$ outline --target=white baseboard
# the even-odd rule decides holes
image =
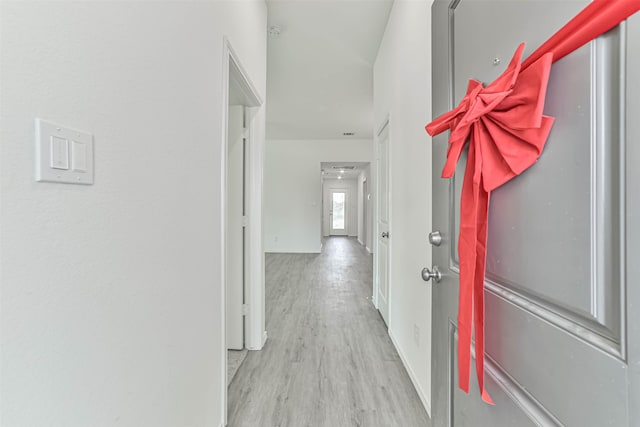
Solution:
[[[263,349],[265,344],[267,340],[267,331],[265,331],[263,332],[262,341],[260,347],[247,347],[246,346],[247,350],[254,351],[259,351]]]
[[[431,417],[431,407],[430,402],[426,398],[425,394],[418,382],[416,376],[414,372],[408,363],[406,358],[404,354],[393,335],[391,331],[392,330],[388,330],[389,335],[393,344],[396,349],[405,368],[408,373],[411,380],[425,409],[429,417]]]
[[[263,334],[261,343],[259,347],[253,346],[246,346],[246,349],[250,351],[258,351],[262,350],[267,340],[267,331],[264,331]]]

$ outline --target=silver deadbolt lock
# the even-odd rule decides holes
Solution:
[[[429,243],[434,246],[440,246],[442,242],[443,239],[441,234],[440,231],[434,231],[429,233]]]
[[[432,278],[437,283],[441,281],[442,277],[437,265],[432,267],[432,269],[431,269],[424,267],[421,273],[423,281],[430,281]]]

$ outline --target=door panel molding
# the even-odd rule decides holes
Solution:
[[[591,217],[591,281],[592,304],[590,313],[597,323],[607,329],[608,337],[619,344],[620,358],[626,360],[626,283],[624,250],[626,233],[624,215],[626,203],[625,168],[626,149],[625,140],[626,119],[625,108],[627,101],[626,78],[626,41],[627,36],[626,23],[624,22],[592,42],[592,66],[591,81],[594,98],[592,113],[591,192],[592,196]]]
[[[626,360],[621,348],[620,343],[613,341],[604,335],[597,332],[597,328],[591,323],[591,327],[583,326],[587,319],[575,318],[573,313],[569,312],[563,312],[561,308],[545,301],[536,301],[525,295],[496,283],[490,280],[485,280],[485,289],[489,292],[507,303],[515,306],[524,311],[557,327],[567,333],[609,354],[622,361]]]
[[[489,355],[485,355],[485,380],[489,385],[492,381],[502,390],[509,399],[533,424],[538,426],[553,427],[553,426],[562,427],[562,423],[531,394],[494,360]],[[447,399],[449,406],[448,414],[449,418],[448,426],[454,427],[454,415],[455,393],[457,389],[451,386],[457,384],[454,368],[457,363],[455,359],[457,355],[458,330],[456,324],[449,318],[448,372],[449,380],[448,397]],[[475,342],[472,342],[471,357],[472,366],[475,362]]]

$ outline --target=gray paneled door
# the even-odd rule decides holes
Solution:
[[[557,118],[545,151],[534,167],[492,193],[487,254],[486,313],[487,388],[496,403],[493,407],[481,402],[473,368],[469,396],[457,387],[457,307],[459,282],[457,245],[460,193],[465,162],[463,156],[453,180],[439,178],[446,154],[448,134],[442,134],[433,141],[434,181],[434,230],[442,231],[444,242],[433,250],[433,261],[444,274],[442,282],[433,285],[433,426],[479,427],[512,426],[640,426],[640,167],[640,16],[636,16],[553,65],[544,113]],[[489,83],[503,71],[520,41],[527,43],[526,56],[586,5],[586,1],[516,0],[512,1],[436,0],[433,6],[433,114],[443,114],[463,97],[470,77]]]

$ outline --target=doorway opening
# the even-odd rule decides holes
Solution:
[[[371,218],[371,202],[364,200],[370,198],[370,194],[364,194],[368,187],[364,183],[370,182],[371,167],[369,162],[321,162],[321,182],[322,190],[321,213],[322,223],[321,227],[323,239],[332,236],[344,236],[356,238],[360,244],[366,248],[370,247],[367,240],[371,233],[369,229],[370,224],[366,223],[367,218]]]
[[[223,401],[223,407],[227,409],[227,386],[249,350],[260,350],[264,343],[264,326],[262,322],[264,285],[262,254],[262,182],[263,143],[259,123],[263,121],[262,101],[239,61],[229,42],[225,39],[224,48],[228,64],[225,68],[224,114],[225,130],[223,136],[223,160],[222,165],[223,177],[222,198],[223,202],[222,221],[223,247],[222,266],[223,299],[222,303],[223,345],[222,367]]]
[[[330,189],[329,206],[329,221],[330,235],[334,236],[339,235],[343,236],[347,235],[347,223],[350,212],[349,205],[350,199],[349,194],[349,190],[345,189]]]

